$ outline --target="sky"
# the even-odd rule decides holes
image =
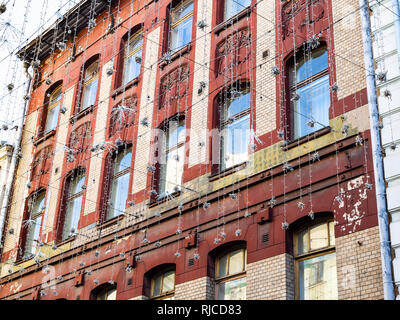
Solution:
[[[0,4],[6,4],[7,9],[4,13],[0,14],[0,142],[3,141],[14,144],[16,137],[16,129],[10,130],[20,123],[23,108],[25,103],[23,98],[26,94],[27,80],[22,67],[22,63],[14,54],[31,40],[37,37],[54,23],[58,17],[59,18],[81,0],[0,0]],[[8,88],[11,83],[13,87],[12,91]]]

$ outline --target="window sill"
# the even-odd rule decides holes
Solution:
[[[161,69],[162,69],[169,64],[177,59],[181,56],[186,54],[190,52],[192,47],[190,43],[189,44],[185,46],[177,51],[176,51],[172,53],[171,51],[171,60],[168,62],[163,59],[159,62],[159,65]]]
[[[56,131],[55,129],[48,132],[43,135],[42,133],[39,135],[38,136],[33,143],[34,145],[35,146],[36,146],[41,143],[45,141],[51,137],[55,135]]]
[[[150,200],[150,203],[148,205],[149,208],[155,207],[163,203],[167,202],[168,198],[171,197],[175,198],[181,195],[181,191],[177,191],[173,193],[172,193],[167,196],[167,195],[162,198],[158,200],[154,199]]]
[[[244,162],[239,164],[224,170],[215,174],[210,175],[208,178],[210,182],[214,181],[227,176],[234,173],[246,168],[247,166],[247,162]]]
[[[137,85],[139,81],[139,76],[130,81],[125,85],[120,86],[120,87],[113,91],[111,95],[114,100],[115,100],[117,96],[126,91],[132,87]]]
[[[124,215],[121,214],[121,215],[115,217],[111,219],[103,221],[104,222],[98,222],[96,226],[98,228],[105,228],[110,226],[116,224],[124,218]]]
[[[74,123],[88,114],[93,112],[94,108],[94,105],[92,105],[88,107],[74,115],[70,118],[70,123],[72,124]]]
[[[215,27],[212,31],[217,35],[221,32],[226,29],[230,26],[234,24],[238,21],[242,19],[247,16],[247,17],[250,16],[251,12],[251,7],[247,7],[249,8],[246,8],[234,16],[225,21],[222,22]]]
[[[295,140],[289,142],[285,145],[282,145],[281,147],[283,151],[287,151],[307,142],[311,141],[331,132],[332,128],[328,126],[319,130],[302,137]]]

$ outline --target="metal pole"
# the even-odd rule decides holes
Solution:
[[[396,34],[397,53],[398,59],[398,66],[400,70],[400,10],[399,1],[397,0],[392,0],[392,9],[394,13],[394,19]]]
[[[1,206],[0,217],[0,244],[2,243],[2,239],[4,227],[5,227],[7,210],[8,208],[9,200],[15,176],[15,172],[18,164],[18,154],[20,151],[24,121],[25,121],[26,112],[28,101],[25,101],[23,110],[22,117],[20,117],[20,122],[18,128],[18,132],[17,137],[13,151],[11,162],[8,173],[7,177],[7,181],[6,188]],[[29,94],[32,77],[28,71],[28,65],[25,65],[25,69],[28,80],[26,91],[27,96]]]
[[[362,35],[364,50],[364,60],[366,73],[367,89],[369,106],[370,124],[371,139],[375,184],[377,205],[381,252],[381,256],[384,298],[386,300],[395,300],[392,268],[390,238],[389,233],[389,223],[386,198],[386,190],[384,178],[383,161],[383,156],[380,132],[378,127],[379,119],[377,96],[377,90],[375,80],[375,73],[372,44],[371,29],[368,0],[359,0],[362,31]]]

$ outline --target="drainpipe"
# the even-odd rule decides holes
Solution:
[[[381,256],[384,297],[385,300],[395,300],[392,266],[391,255],[391,248],[389,232],[389,223],[386,196],[386,188],[384,179],[383,160],[383,151],[378,123],[379,125],[379,116],[377,98],[377,90],[375,80],[375,71],[373,55],[371,25],[370,21],[368,0],[359,0],[362,31],[362,35],[364,50],[364,59],[366,74],[367,90],[368,96],[371,139],[375,183],[378,217],[378,222],[380,238]]]
[[[6,220],[5,218],[8,211],[8,207],[10,199],[11,191],[14,183],[15,173],[18,163],[18,154],[20,151],[22,137],[22,133],[26,115],[26,111],[28,103],[28,98],[24,104],[22,116],[18,125],[17,137],[16,138],[11,161],[7,178],[6,188],[1,206],[0,219],[0,244],[2,244],[4,231]],[[29,64],[26,62],[24,62],[25,74],[28,79],[26,90],[26,95],[29,95],[30,88],[32,77],[28,72]],[[2,251],[0,247],[0,253]]]

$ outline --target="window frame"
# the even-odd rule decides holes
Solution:
[[[57,124],[58,122],[59,114],[61,106],[62,98],[62,84],[60,84],[54,88],[51,92],[47,102],[46,114],[46,118],[44,122],[43,131],[42,129],[42,134],[45,135],[54,130],[56,130],[57,126],[57,125],[49,130],[46,129],[49,119],[49,114],[51,110],[57,107],[59,108],[58,112],[57,113]],[[52,102],[54,96],[58,97],[59,95],[59,99],[52,103]],[[55,95],[57,94],[59,90],[59,94]]]
[[[126,35],[127,39],[122,41],[123,49],[123,53],[121,67],[121,71],[120,80],[118,86],[125,86],[136,79],[140,76],[143,58],[143,28],[141,25],[140,28],[128,37],[129,33]],[[141,57],[140,68],[138,74],[133,78],[125,82],[125,79],[128,59],[137,54],[140,50],[141,52],[140,59]],[[135,41],[139,39],[140,36],[142,42],[140,46],[133,50],[128,53],[131,44],[135,43]]]
[[[219,160],[218,169],[214,169],[214,173],[221,173],[241,165],[248,162],[248,157],[246,161],[240,163],[236,163],[228,167],[226,165],[226,161],[225,159],[226,155],[224,150],[226,134],[224,134],[225,130],[228,126],[233,124],[248,116],[249,116],[249,128],[250,132],[252,127],[251,120],[252,99],[251,88],[251,84],[247,81],[237,81],[236,83],[232,84],[226,88],[221,92],[217,98],[217,112],[218,116],[216,117],[217,121],[217,126],[216,126],[219,131],[219,144],[218,148],[219,152]],[[235,90],[241,93],[242,96],[244,91],[245,93],[250,95],[250,103],[247,109],[240,112],[236,114],[232,117],[228,117],[226,120],[224,114],[227,109],[227,101],[231,99],[232,91]],[[237,99],[241,97],[238,97],[230,101],[231,103]],[[249,149],[247,149],[247,155],[249,155]]]
[[[329,54],[327,45],[325,43],[321,43],[318,47],[311,51],[311,55],[316,52],[324,50],[327,54],[328,62],[325,69],[322,70],[317,73],[312,75],[307,78],[302,80],[299,83],[294,77],[296,67],[294,64],[294,57],[297,53],[299,56],[298,60],[296,57],[296,63],[307,58],[307,62],[313,61],[312,59],[308,59],[307,55],[300,48],[294,53],[292,55],[288,61],[287,70],[287,79],[288,89],[286,94],[289,108],[289,120],[290,126],[288,138],[292,141],[298,140],[308,136],[313,135],[318,131],[329,127],[329,125],[313,131],[307,134],[303,135],[296,136],[295,105],[296,101],[292,101],[292,98],[296,91],[309,85],[321,79],[326,76],[328,76],[328,85],[331,77],[329,70]],[[330,98],[330,104],[328,110],[328,119],[329,117],[330,109],[332,104]],[[293,82],[291,82],[291,72],[293,75]],[[306,122],[312,119],[306,118],[305,119]],[[329,90],[329,96],[331,99],[331,93]],[[296,72],[297,75],[297,69]]]
[[[98,99],[99,90],[100,84],[100,68],[101,70],[100,61],[100,55],[97,54],[92,57],[86,61],[86,63],[82,66],[81,77],[78,88],[78,96],[76,110],[75,114],[83,113],[91,109],[96,103]],[[86,87],[92,83],[97,80],[96,95],[93,103],[83,108],[83,105],[85,97],[85,91]],[[95,72],[92,73],[90,79],[86,80],[86,73],[91,66],[95,64],[96,62],[98,65]]]
[[[162,270],[153,274],[150,279],[150,293],[149,291],[150,300],[164,300],[175,296],[176,278],[176,269],[174,268],[166,268]],[[165,274],[169,273],[169,272],[173,271],[174,275],[174,286],[173,290],[163,292],[164,280]],[[159,277],[160,275],[162,278],[161,280],[160,295],[155,296],[154,293],[154,285],[155,279]]]
[[[169,12],[168,37],[168,47],[167,51],[175,53],[182,49],[191,43],[193,39],[193,28],[194,6],[194,0],[185,0],[175,4],[174,2],[170,4]],[[176,48],[172,48],[172,33],[174,29],[175,29],[180,25],[186,22],[186,21],[191,18],[192,19],[191,30],[191,37],[190,41],[182,46]],[[172,22],[172,18],[174,11],[178,10],[186,5],[191,2],[193,7],[192,11],[173,23]]]
[[[332,219],[320,218],[322,219],[317,219],[312,223],[297,229],[294,233],[293,238],[293,242],[294,248],[293,252],[294,260],[295,282],[295,299],[300,301],[300,290],[299,286],[300,276],[299,271],[300,273],[300,262],[327,255],[334,253],[336,253],[336,242],[335,233],[333,236],[335,240],[335,244],[331,246],[331,235],[329,226],[332,222],[334,227],[334,220]],[[312,250],[310,244],[310,230],[311,228],[322,224],[326,224],[327,230],[328,242],[328,246]],[[299,234],[305,230],[307,230],[307,236],[308,250],[306,253],[298,254]]]
[[[65,178],[63,199],[62,202],[63,209],[60,216],[60,220],[61,228],[58,238],[59,242],[69,241],[67,240],[72,238],[71,234],[71,230],[68,230],[68,236],[64,237],[65,228],[65,224],[68,213],[70,203],[75,199],[81,197],[81,206],[79,214],[78,227],[79,225],[79,221],[81,217],[84,206],[84,201],[85,189],[82,189],[78,192],[71,195],[71,190],[72,186],[71,179],[75,176],[75,180],[82,175],[84,186],[87,178],[87,173],[85,168],[76,168]]]
[[[107,173],[111,174],[109,181],[109,186],[105,191],[107,194],[107,203],[108,207],[105,215],[102,219],[102,222],[106,222],[122,215],[122,212],[112,217],[109,216],[110,212],[110,206],[109,201],[111,201],[111,197],[113,192],[113,187],[114,181],[126,175],[129,175],[129,182],[131,178],[131,173],[132,167],[130,166],[122,170],[115,173],[115,168],[117,161],[118,157],[122,152],[126,154],[128,150],[131,154],[131,161],[132,163],[133,152],[133,148],[131,144],[128,144],[126,148],[121,148],[117,151],[112,152],[108,155],[110,163],[109,172]],[[129,199],[129,186],[128,184],[128,193],[127,198],[125,202]],[[114,207],[113,205],[113,209],[115,209]],[[126,203],[125,206],[126,209]]]
[[[117,286],[116,284],[114,285],[107,285],[98,289],[93,295],[95,299],[92,300],[94,300],[103,301],[101,300],[108,301],[117,300]],[[108,297],[110,296],[110,292],[113,293],[115,292],[115,299],[99,299],[99,296],[102,295]]]
[[[42,231],[43,223],[43,218],[45,209],[45,205],[42,209],[37,212],[33,213],[31,212],[37,199],[39,195],[43,193],[43,199],[44,205],[46,202],[46,190],[42,188],[33,192],[29,197],[27,201],[27,209],[26,207],[27,215],[26,213],[27,218],[23,221],[30,220],[37,220],[40,216],[40,224],[38,228],[39,237]],[[24,228],[23,235],[23,249],[20,256],[20,259],[27,259],[31,258],[35,254],[31,252],[28,256],[27,254],[28,236],[31,226],[29,225]],[[38,242],[35,246],[35,239],[29,240],[31,248],[35,248],[35,252],[39,246]],[[30,203],[35,196],[35,201],[32,206]],[[34,226],[37,226],[36,221]]]
[[[161,193],[165,194],[160,200],[165,198],[169,194],[174,194],[176,191],[167,194],[166,185],[168,181],[165,179],[167,178],[166,169],[168,165],[168,156],[172,151],[177,151],[181,148],[184,148],[183,152],[185,157],[186,140],[187,130],[187,126],[186,117],[181,114],[177,114],[165,120],[160,129],[164,134],[165,140],[162,146],[157,148],[158,160],[161,151],[165,156],[165,163],[157,162],[157,174],[156,178],[157,182],[157,192],[159,196]],[[182,120],[185,133],[184,140],[179,142],[179,135],[177,136],[178,140],[176,144],[169,148],[169,135],[170,123],[175,122],[178,124],[177,129],[180,127],[179,124]],[[182,170],[181,183],[182,185],[183,174],[185,163],[184,160],[182,164]],[[163,189],[161,188],[163,183],[164,185]],[[172,161],[176,161],[174,158]],[[162,172],[165,171],[165,174]]]
[[[214,277],[215,287],[216,299],[220,300],[220,297],[218,295],[218,288],[221,284],[239,279],[246,278],[247,274],[247,248],[242,245],[231,247],[225,250],[221,253],[215,258],[215,264]],[[227,263],[226,268],[229,273],[230,259],[230,255],[235,252],[241,250],[243,258],[242,265],[242,271],[233,274],[228,274],[222,277],[218,277],[220,265],[220,261],[223,257],[227,256]]]

